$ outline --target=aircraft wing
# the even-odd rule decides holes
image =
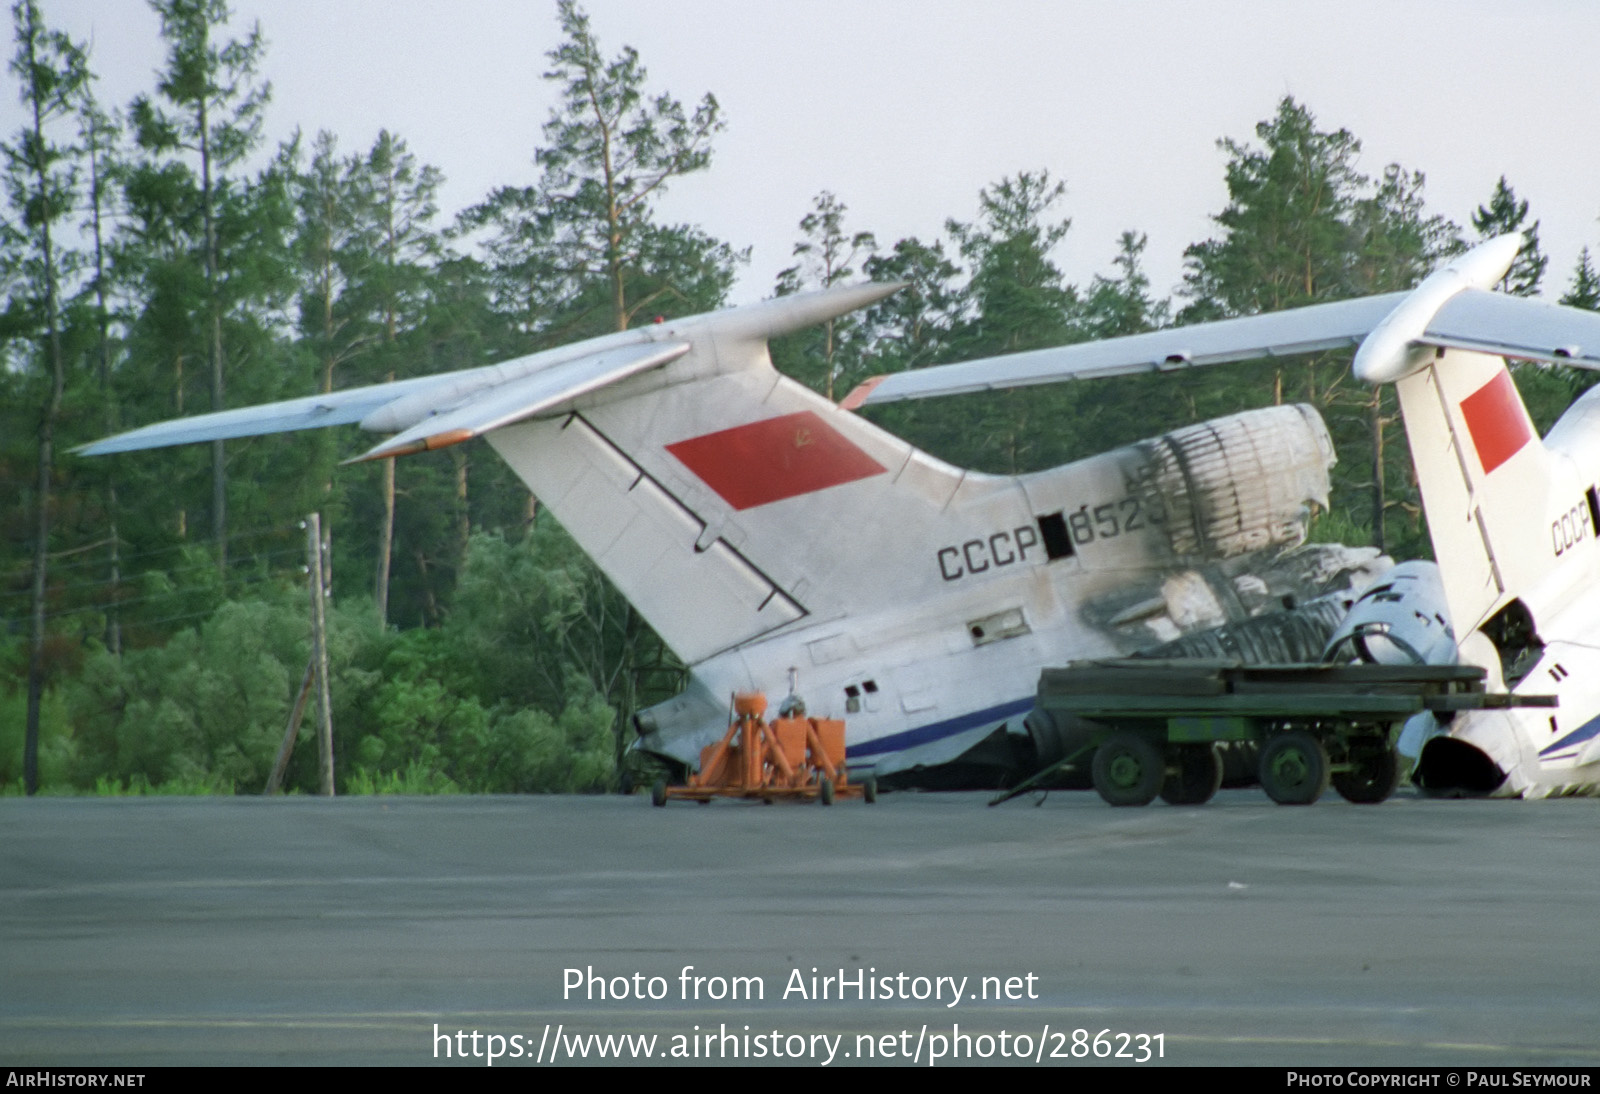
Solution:
[[[843,401],[847,409],[908,399],[1009,388],[1075,379],[1090,379],[1314,352],[1357,345],[1411,294],[1395,293],[1212,322],[1099,341],[906,371],[866,381]],[[1467,287],[1451,295],[1430,318],[1417,343],[1600,369],[1600,313]]]

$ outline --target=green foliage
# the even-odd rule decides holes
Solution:
[[[1583,392],[1596,381],[1592,373],[1561,366],[1541,363],[1524,362],[1512,364],[1511,369],[1518,391],[1538,432],[1543,435]]]
[[[68,380],[62,317],[64,295],[80,264],[81,256],[61,246],[62,222],[70,215],[79,190],[80,150],[57,142],[54,122],[69,114],[89,84],[83,51],[65,36],[46,29],[34,0],[18,0],[13,9],[17,50],[10,67],[21,83],[21,99],[31,121],[13,141],[3,146],[3,185],[10,212],[0,217],[0,274],[12,289],[0,324],[7,339],[18,339],[21,361],[5,365],[33,369],[49,377],[39,401],[32,523],[34,529],[27,707],[23,767],[24,783],[29,794],[37,790],[41,708],[47,670],[45,622],[57,427]]]
[[[338,774],[343,792],[573,792],[606,789],[613,781],[613,709],[581,673],[560,662],[558,641],[581,646],[573,616],[585,610],[558,566],[547,567],[522,605],[549,609],[525,627],[514,609],[485,617],[458,611],[442,628],[394,632],[380,628],[365,601],[341,605],[329,614],[329,652]],[[256,599],[226,601],[203,624],[180,632],[162,646],[129,651],[119,658],[99,649],[90,654],[81,675],[60,693],[46,722],[46,785],[107,793],[258,792],[265,783],[310,653],[304,590],[288,586]],[[317,783],[312,717],[308,714],[291,761],[288,785],[311,793]],[[567,671],[564,680],[525,679],[533,648],[548,643],[545,672]],[[484,569],[494,569],[494,538],[485,536]],[[478,573],[475,584],[485,588],[501,574]],[[505,651],[488,665],[481,663],[485,651]],[[0,765],[0,782],[14,776]]]
[[[1583,247],[1574,273],[1572,284],[1569,290],[1561,299],[1562,304],[1594,311],[1600,311],[1600,276],[1594,269],[1588,247]]]
[[[1165,301],[1158,301],[1149,296],[1150,282],[1142,267],[1142,256],[1147,244],[1147,235],[1128,231],[1120,236],[1118,254],[1114,261],[1117,272],[1115,277],[1095,276],[1085,297],[1078,322],[1085,339],[1100,339],[1134,334],[1159,329],[1169,322],[1169,304]]]
[[[551,67],[544,75],[561,87],[562,104],[551,112],[536,159],[543,175],[534,187],[502,187],[464,217],[465,229],[484,233],[498,309],[547,342],[561,342],[629,327],[641,314],[690,315],[731,286],[733,267],[743,256],[691,226],[664,227],[653,220],[653,207],[673,180],[709,166],[711,138],[724,127],[717,101],[708,93],[691,112],[669,94],[647,95],[645,70],[632,47],[607,60],[593,34],[587,15],[574,0],[559,0],[558,9],[564,41],[547,54]]]
[[[971,273],[967,290],[969,317],[953,336],[954,351],[964,358],[1023,351],[1077,340],[1071,318],[1078,298],[1053,261],[1052,253],[1070,230],[1070,219],[1051,219],[1066,192],[1065,183],[1052,180],[1048,171],[1021,172],[979,192],[979,219],[966,223],[950,220],[946,225]]]
[[[440,628],[385,634],[358,651],[339,689],[343,698],[334,718],[342,753],[370,776],[440,779],[469,792],[565,792],[603,790],[614,781],[612,728],[617,716],[593,678],[613,683],[627,668],[619,598],[601,589],[599,576],[558,528],[535,534],[542,552],[531,543],[513,545],[496,536],[474,537],[455,609]]]
[[[898,241],[889,253],[875,253],[864,262],[865,273],[875,282],[904,282],[904,288],[869,308],[864,314],[862,342],[871,349],[867,359],[873,372],[888,373],[952,360],[951,341],[965,302],[956,283],[961,271],[947,256],[940,240],[927,245],[914,236]]]
[[[1229,156],[1226,174],[1229,204],[1213,218],[1222,232],[1217,238],[1189,246],[1185,252],[1185,293],[1193,302],[1178,315],[1180,322],[1277,310],[1340,296],[1347,286],[1346,265],[1354,249],[1350,216],[1363,180],[1354,167],[1361,143],[1347,130],[1321,131],[1307,108],[1285,96],[1273,118],[1256,125],[1259,148],[1225,138],[1217,143]]]
[[[402,770],[394,772],[375,772],[368,768],[361,768],[345,780],[344,793],[357,795],[434,795],[460,793],[459,787],[451,780],[417,761],[412,761]]]
[[[192,774],[171,778],[164,782],[152,785],[142,774],[134,774],[124,783],[121,779],[102,777],[98,778],[90,792],[95,796],[108,797],[151,796],[201,796],[230,795],[236,792],[234,784],[230,781],[201,774]]]
[[[930,247],[914,239],[900,241],[892,254],[867,263],[874,276],[902,276],[913,283],[904,301],[891,298],[868,312],[863,333],[872,341],[862,353],[861,376],[942,360],[960,360],[1037,348],[1077,340],[1078,295],[1055,264],[1053,254],[1070,229],[1070,219],[1057,217],[1066,186],[1042,171],[1005,178],[979,192],[979,216],[971,222],[948,221],[946,226],[969,273],[965,286],[952,285],[958,272],[939,245]],[[1068,384],[1015,392],[1001,392],[889,410],[881,414],[884,424],[920,447],[959,465],[990,471],[1019,472],[1063,462],[1074,438],[1059,425],[1072,420],[1080,395]]]
[[[1354,250],[1350,256],[1349,291],[1351,295],[1373,294],[1407,290],[1417,284],[1443,260],[1463,250],[1458,227],[1443,216],[1426,214],[1423,192],[1425,178],[1421,172],[1407,172],[1397,164],[1390,164],[1369,194],[1356,200],[1351,217]]]
[[[794,245],[793,255],[801,261],[778,274],[776,292],[780,297],[811,289],[824,289],[849,281],[854,275],[857,260],[870,260],[877,245],[872,232],[846,233],[843,224],[846,207],[828,190],[817,195],[812,211],[802,218],[799,225],[803,238]],[[799,332],[772,344],[773,363],[782,371],[806,383],[833,402],[843,363],[859,356],[859,348],[850,345],[862,322],[856,315],[827,320],[820,328]]]
[[[1527,201],[1519,199],[1502,175],[1488,204],[1477,208],[1470,219],[1481,240],[1519,231],[1525,238],[1511,267],[1500,283],[1499,290],[1520,296],[1536,296],[1549,260],[1541,250],[1538,234],[1539,222],[1525,223],[1529,208]]]
[[[60,39],[11,71],[57,122],[75,111],[76,137],[58,142],[25,132],[6,146],[8,218],[0,218],[0,480],[0,661],[0,793],[21,782],[23,629],[38,501],[51,498],[38,766],[47,789],[83,793],[257,793],[267,776],[309,658],[300,515],[318,508],[335,530],[335,593],[329,636],[338,775],[344,793],[595,791],[613,785],[628,712],[676,693],[685,670],[499,460],[478,443],[390,464],[334,470],[371,438],[314,434],[228,442],[223,466],[200,448],[144,453],[102,462],[59,461],[41,488],[34,443],[59,370],[61,445],[180,414],[477,365],[643,322],[722,306],[744,254],[693,226],[661,223],[657,199],[678,180],[705,169],[723,117],[712,95],[690,105],[652,90],[634,50],[605,55],[575,0],[558,4],[561,41],[546,57],[562,99],[545,124],[533,185],[497,188],[448,235],[436,227],[440,176],[387,130],[366,150],[345,155],[332,133],[264,155],[265,51],[259,27],[229,42],[222,0],[158,0],[168,61],[127,113],[128,137],[91,100],[84,56]],[[983,188],[971,219],[947,221],[947,238],[908,237],[883,250],[826,190],[805,216],[780,292],[827,286],[860,273],[907,287],[862,313],[773,345],[777,364],[833,397],[873,374],[1155,329],[1171,317],[1144,274],[1145,236],[1123,232],[1108,272],[1080,288],[1065,281],[1059,259],[1069,235],[1065,185],[1040,169]],[[1331,512],[1319,516],[1312,535],[1354,543],[1374,538],[1401,556],[1428,551],[1390,389],[1371,392],[1350,382],[1343,356],[901,404],[874,413],[891,429],[956,464],[1003,472],[1045,468],[1184,424],[1274,400],[1311,400],[1325,416],[1339,452]],[[1461,245],[1456,225],[1426,210],[1423,175],[1391,164],[1372,180],[1358,171],[1359,142],[1286,97],[1247,141],[1222,140],[1229,196],[1212,237],[1186,250],[1185,320],[1407,288]],[[1515,378],[1542,430],[1587,381],[1564,369],[1522,366]],[[234,550],[224,573],[200,532],[217,506],[211,475],[225,465]],[[1472,224],[1483,235],[1523,229],[1528,210],[1503,179]],[[291,793],[317,785],[310,717],[288,765]],[[1600,308],[1600,282],[1585,251],[1565,302]],[[1543,269],[1534,226],[1508,287],[1531,293]],[[83,255],[52,242],[47,260],[39,228],[83,216]],[[46,348],[50,326],[60,337],[59,369]],[[392,561],[383,558],[393,500]]]
[[[38,779],[40,787],[47,788],[65,784],[74,762],[71,717],[60,689],[46,691],[42,697],[38,746]],[[24,775],[23,763],[27,700],[24,687],[0,686],[0,787],[21,787]],[[26,664],[26,649],[22,643],[13,641],[0,644],[0,659],[9,664]]]
[[[78,685],[68,695],[75,730],[76,762],[70,778],[77,786],[91,785],[95,778],[131,779],[136,775],[157,786],[170,780],[222,781],[256,790],[265,783],[307,656],[307,612],[302,598],[287,588],[267,599],[226,602],[201,626],[182,631],[163,646],[127,652],[119,659],[101,649],[90,656]]]
[[[1225,139],[1218,144],[1228,155],[1229,204],[1213,218],[1221,230],[1217,237],[1187,248],[1184,292],[1192,301],[1179,314],[1180,322],[1258,313],[1370,293],[1409,289],[1444,257],[1460,249],[1457,228],[1446,219],[1425,213],[1422,175],[1390,164],[1376,185],[1356,169],[1360,143],[1348,130],[1322,131],[1308,108],[1285,96],[1274,117],[1256,126],[1259,147]],[[1320,410],[1340,458],[1333,474],[1333,496],[1353,528],[1367,530],[1352,541],[1411,550],[1418,542],[1409,535],[1392,544],[1386,536],[1390,510],[1421,511],[1389,391],[1367,392],[1349,378],[1347,354],[1320,354],[1295,362],[1232,369],[1229,376],[1207,381],[1195,405],[1202,418],[1261,403],[1307,402]]]

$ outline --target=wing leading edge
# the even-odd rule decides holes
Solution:
[[[447,447],[498,428],[544,413],[566,402],[636,374],[670,363],[690,351],[689,342],[671,342],[662,344],[649,343],[604,351],[561,363],[534,373],[483,387],[452,406],[436,406],[429,415],[350,462],[358,462]]]
[[[435,389],[447,377],[435,376],[369,386],[163,422],[128,431],[76,448],[77,454],[93,456],[274,433],[296,431],[358,422],[399,398]]]
[[[444,447],[549,410],[575,398],[682,357],[691,347],[687,341],[641,343],[599,349],[574,357],[569,350],[538,354],[493,366],[369,386],[154,424],[82,446],[77,452],[91,456],[356,423],[377,431],[399,430],[398,435],[374,447],[356,460],[382,458]]]

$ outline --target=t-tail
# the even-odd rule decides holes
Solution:
[[[881,564],[896,543],[937,544],[939,516],[951,503],[1002,488],[1000,481],[947,466],[774,371],[766,342],[879,301],[898,286],[867,283],[793,296],[638,328],[490,366],[162,423],[97,442],[81,450],[90,455],[349,423],[392,435],[356,459],[399,457],[484,436],[680,658],[690,665],[799,621],[847,615],[918,595],[908,570]]]
[[[1594,780],[1580,770],[1593,759],[1597,707],[1593,687],[1572,681],[1575,672],[1592,679],[1596,581],[1600,574],[1600,505],[1595,476],[1600,467],[1600,401],[1584,397],[1541,440],[1502,356],[1447,344],[1465,339],[1428,339],[1441,311],[1482,306],[1487,314],[1510,298],[1485,295],[1509,266],[1519,237],[1488,244],[1427,279],[1364,344],[1353,366],[1359,378],[1396,385],[1427,521],[1462,659],[1485,668],[1490,690],[1531,694],[1558,693],[1562,708],[1488,710],[1455,717],[1424,743],[1413,779],[1432,791],[1537,795],[1579,789]]]
[[[773,370],[765,340],[828,307],[841,312],[885,295],[881,286],[862,286],[814,298],[780,298],[680,332],[690,347],[682,357],[658,371],[574,404],[567,413],[523,422],[491,433],[488,441],[681,659],[691,665],[791,624],[867,612],[922,595],[927,577],[906,567],[883,564],[899,545],[937,546],[941,515],[954,501],[1001,488],[1001,481],[961,471],[933,458]]]
[[[1494,292],[1524,242],[1519,235],[1489,240],[1450,261],[1411,291],[1342,301],[890,376],[861,392],[865,404],[985,389],[1157,371],[1357,346],[1353,372],[1366,382],[1396,384],[1460,658],[1485,668],[1490,690],[1557,694],[1559,712],[1527,707],[1474,712],[1447,719],[1424,748],[1418,779],[1438,788],[1530,796],[1600,788],[1600,556],[1595,533],[1600,524],[1600,396],[1592,392],[1573,405],[1544,439],[1539,438],[1502,358],[1600,369],[1600,313]],[[1394,626],[1381,597],[1421,596],[1431,580],[1376,592],[1367,619],[1343,630],[1345,638]],[[1429,605],[1441,627],[1437,650],[1448,650],[1450,625]]]

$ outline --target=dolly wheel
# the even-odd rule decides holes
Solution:
[[[822,776],[819,785],[819,797],[821,802],[825,807],[833,804],[835,797],[835,790],[832,782],[827,776]]]
[[[1352,746],[1349,758],[1350,770],[1335,773],[1331,780],[1333,788],[1348,801],[1355,803],[1379,803],[1390,797],[1399,783],[1399,765],[1394,749],[1385,745]]]
[[[1162,800],[1173,805],[1198,805],[1209,801],[1220,787],[1223,773],[1221,760],[1212,743],[1189,743],[1171,746],[1168,754],[1170,771],[1164,779],[1160,792]]]
[[[1164,765],[1161,754],[1151,742],[1138,733],[1114,733],[1096,750],[1092,763],[1092,779],[1096,790],[1105,801],[1114,806],[1143,806],[1153,800],[1161,786],[1164,775]]]
[[[654,807],[664,807],[667,801],[667,786],[664,778],[658,778],[652,783],[651,794],[651,802]]]
[[[1315,802],[1329,786],[1329,762],[1325,748],[1317,738],[1305,731],[1290,731],[1276,736],[1263,747],[1259,769],[1260,783],[1270,798],[1279,804],[1310,804]]]

